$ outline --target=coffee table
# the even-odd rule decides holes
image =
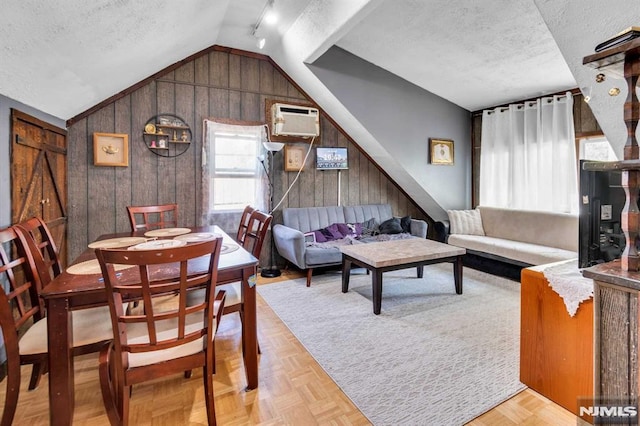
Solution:
[[[457,294],[462,294],[463,288],[462,282],[463,274],[462,256],[466,253],[465,249],[431,240],[419,238],[357,244],[340,247],[342,254],[342,293],[348,292],[350,274],[352,263],[372,271],[373,311],[376,315],[380,314],[381,308],[383,273],[395,270],[417,267],[417,278],[422,278],[424,265],[446,262],[453,263],[455,290]]]

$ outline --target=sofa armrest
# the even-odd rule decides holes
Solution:
[[[427,237],[428,225],[426,221],[422,220],[415,219],[411,219],[410,227],[411,235],[422,238],[426,238]]]
[[[280,255],[297,266],[302,269],[306,269],[305,259],[304,261],[305,247],[304,234],[298,230],[279,224],[275,224],[272,229],[274,241],[277,250]]]
[[[434,227],[436,240],[443,243],[447,242],[450,231],[450,224],[449,220],[441,220],[443,221],[438,221],[434,223]]]

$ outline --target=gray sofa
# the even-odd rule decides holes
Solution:
[[[273,226],[273,236],[276,249],[281,256],[299,268],[307,272],[307,286],[310,286],[311,279],[314,268],[337,265],[341,264],[342,260],[341,252],[338,247],[325,248],[305,241],[305,233],[321,229],[336,223],[343,223],[347,224],[362,223],[373,218],[379,224],[394,217],[390,204],[377,204],[373,205],[341,206],[298,208],[288,208],[283,210],[283,224],[277,224]],[[410,234],[415,237],[426,238],[427,232],[427,223],[422,220],[411,219],[410,226]]]

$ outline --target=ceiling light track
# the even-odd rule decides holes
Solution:
[[[257,21],[252,30],[251,35],[255,37],[258,30],[260,26],[265,19],[268,13],[269,15],[274,17],[267,20],[268,23],[274,23],[275,16],[273,8],[275,0],[268,0],[265,5]]]

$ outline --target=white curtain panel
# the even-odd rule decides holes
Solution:
[[[265,212],[268,211],[268,179],[264,169],[269,167],[267,152],[262,143],[268,140],[265,125],[247,126],[223,123],[205,119],[203,129],[202,170],[202,198],[203,224],[222,223],[227,219],[236,221],[237,217],[236,212],[213,212],[210,207],[211,190],[210,186],[211,178],[214,174],[213,161],[216,135],[232,134],[237,135],[255,135],[258,155],[255,160],[254,169],[256,176],[260,183],[256,188],[253,207]],[[234,222],[228,226],[230,230],[238,225]],[[264,160],[264,168],[262,163]]]
[[[480,169],[480,205],[519,209],[538,210],[578,214],[577,172],[573,115],[573,97],[568,91],[565,95],[558,95],[520,104],[483,111]]]

